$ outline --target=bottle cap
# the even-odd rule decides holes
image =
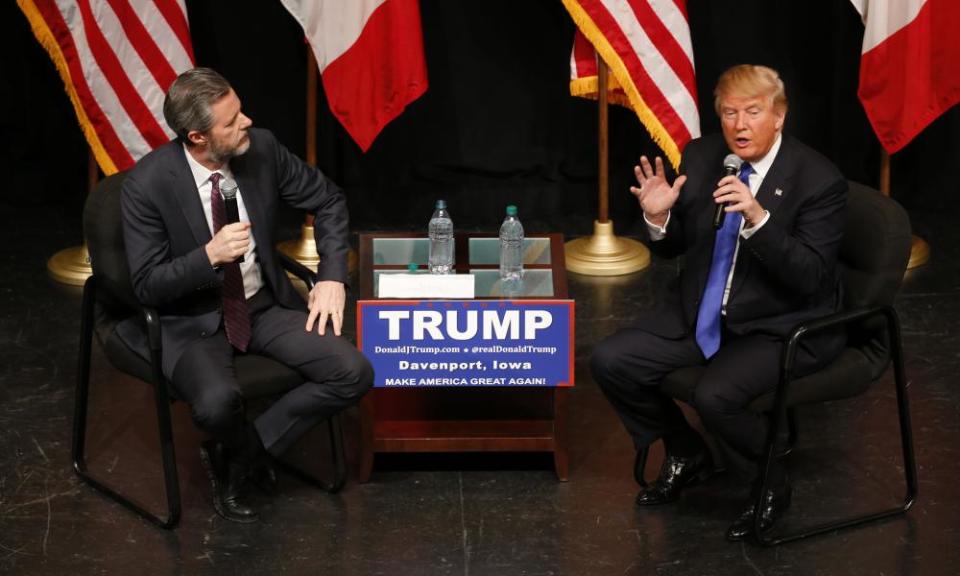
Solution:
[[[437,199],[435,207],[438,209],[444,209],[446,208],[446,204],[445,200],[441,199]]]
[[[508,205],[506,208],[506,214],[509,216],[516,216],[518,211],[517,212],[517,207],[514,205]]]

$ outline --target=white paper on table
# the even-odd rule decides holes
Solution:
[[[382,272],[378,275],[378,298],[414,298],[473,299],[475,295],[475,279],[473,274],[448,274],[442,275],[424,274],[392,273]]]

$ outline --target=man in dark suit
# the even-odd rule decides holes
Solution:
[[[636,326],[620,330],[597,346],[591,361],[592,373],[631,435],[638,451],[661,437],[665,442],[666,457],[658,479],[636,497],[639,507],[675,501],[684,487],[711,474],[713,460],[701,437],[688,424],[676,403],[658,388],[664,376],[676,368],[701,365],[706,368],[692,399],[705,428],[733,450],[731,460],[747,477],[756,477],[768,420],[746,409],[752,400],[776,388],[783,339],[799,321],[838,310],[841,304],[837,257],[843,230],[847,183],[830,161],[782,132],[788,106],[784,86],[777,73],[768,67],[744,65],[729,69],[720,77],[715,92],[715,107],[721,121],[722,133],[691,141],[683,152],[681,174],[670,184],[659,157],[652,166],[645,156],[634,170],[639,184],[630,191],[638,197],[650,236],[651,250],[668,257],[685,254],[685,265],[671,300],[661,309],[643,316]],[[789,505],[791,492],[787,476],[780,463],[774,463],[769,492],[763,496],[762,527],[768,529]],[[798,373],[810,372],[832,360],[843,346],[843,335],[827,334],[804,345],[796,360]],[[749,504],[726,533],[730,540],[740,540],[751,533],[753,507]],[[726,156],[732,153],[744,162],[737,173],[721,177]],[[718,205],[723,205],[723,223],[718,229],[714,221]]]
[[[213,485],[215,509],[224,519],[241,522],[256,521],[257,513],[243,498],[241,488],[251,474],[270,484],[275,483],[269,455],[279,456],[310,427],[359,400],[372,384],[373,372],[368,360],[341,335],[347,273],[348,217],[343,190],[281,146],[268,131],[253,128],[229,82],[211,69],[197,68],[181,74],[167,90],[163,115],[178,137],[139,160],[124,182],[122,193],[123,230],[134,290],[140,302],[159,309],[163,350],[162,368],[178,396],[190,405],[194,422],[211,436],[200,451]],[[281,268],[275,249],[275,222],[280,201],[313,214],[317,249],[321,259],[316,282],[305,303]],[[284,394],[252,423],[247,422],[234,367],[234,356],[250,352],[269,356],[297,370],[306,382]],[[228,223],[221,189],[232,188],[231,180],[238,185],[237,201],[240,222]],[[119,333],[135,341],[138,334],[127,325]]]

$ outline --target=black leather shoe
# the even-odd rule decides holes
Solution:
[[[657,505],[671,502],[677,499],[682,489],[686,486],[707,479],[713,472],[713,463],[709,451],[705,449],[697,455],[685,458],[674,456],[668,454],[665,459],[659,475],[652,485],[638,494],[635,501],[637,506],[644,506]]]
[[[214,508],[221,517],[227,520],[240,523],[250,523],[258,520],[258,514],[253,508],[241,501],[240,494],[246,475],[246,470],[238,463],[229,461],[222,444],[217,442],[203,442],[200,449],[201,461],[208,475],[212,487]]]
[[[766,490],[761,503],[762,507],[760,521],[760,528],[763,533],[770,530],[774,524],[785,512],[789,507],[793,490],[788,482],[779,488]],[[750,501],[745,507],[739,516],[726,532],[726,538],[731,541],[739,541],[754,534],[754,514],[756,502],[756,496],[752,496]]]

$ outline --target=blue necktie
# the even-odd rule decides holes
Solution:
[[[724,292],[736,248],[742,216],[740,211],[726,214],[723,226],[717,230],[714,251],[708,278],[698,312],[696,328],[696,340],[706,359],[711,358],[719,349],[721,337],[721,310]],[[743,163],[738,178],[749,187],[748,177],[755,171],[749,163]]]

